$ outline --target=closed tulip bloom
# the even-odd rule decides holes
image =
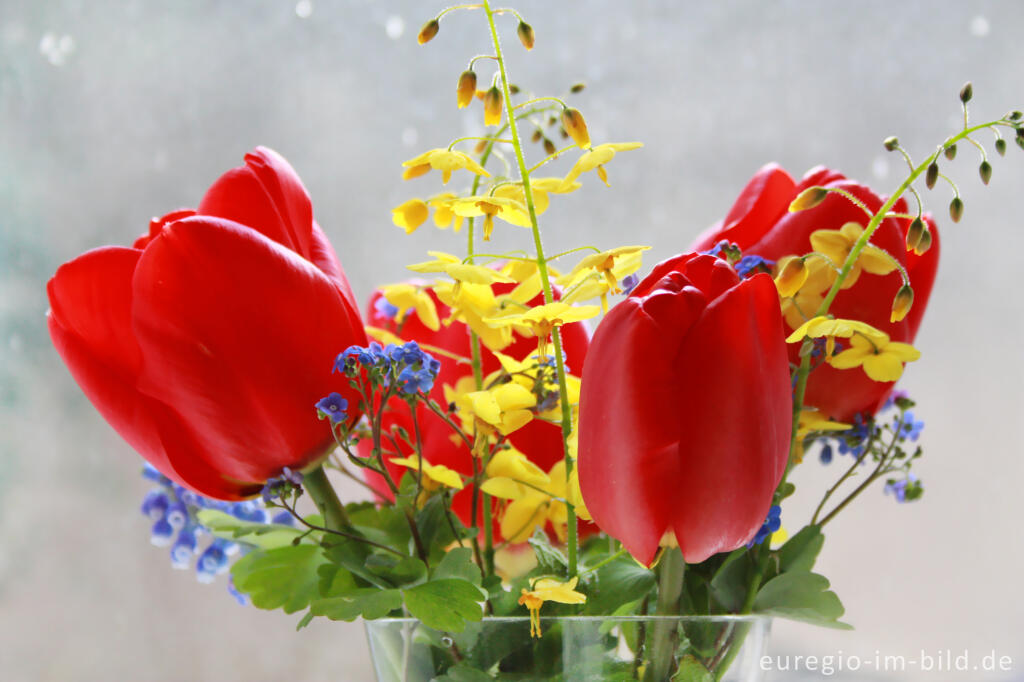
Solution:
[[[358,396],[329,374],[338,349],[365,341],[361,319],[349,285],[330,244],[313,218],[309,197],[292,167],[274,151],[259,147],[245,157],[245,165],[227,172],[208,190],[196,210],[177,211],[151,222],[150,230],[130,247],[107,246],[90,251],[61,266],[49,283],[49,328],[54,345],[90,401],[126,441],[165,476],[203,495],[224,500],[257,495],[265,482],[286,467],[301,469],[316,463],[334,445],[329,426],[316,418],[315,402],[337,389],[354,406]]]
[[[810,170],[799,183],[775,163],[761,168],[743,190],[724,220],[701,235],[692,247],[696,251],[708,250],[723,239],[734,243],[747,255],[755,255],[781,263],[788,256],[801,256],[815,250],[814,241],[831,244],[845,235],[861,234],[850,225],[866,226],[869,217],[849,200],[832,191],[812,207],[792,213],[789,205],[811,187],[842,189],[854,195],[872,211],[879,209],[884,200],[869,188],[825,167]],[[939,257],[939,234],[932,218],[925,215],[926,230],[919,230],[930,237],[930,247],[909,251],[907,236],[913,220],[893,217],[882,221],[851,274],[859,273],[851,287],[849,278],[828,311],[835,317],[862,321],[887,334],[893,342],[913,343],[931,292]],[[859,371],[842,370],[822,363],[809,374],[805,402],[837,421],[852,422],[857,414],[872,416],[884,403],[894,383],[874,381]],[[810,277],[807,287],[798,294],[804,319],[791,304],[785,317],[786,335],[816,314],[822,295],[810,285],[827,288],[835,278],[824,280],[825,273]],[[914,293],[913,307],[902,317],[892,315],[893,301],[903,284],[899,272],[882,249],[906,270]],[[907,204],[901,197],[891,211],[908,214]],[[798,362],[799,344],[792,344],[789,350],[792,362]],[[820,259],[810,259],[806,265],[823,268]],[[838,249],[837,255],[844,258],[848,250]],[[889,267],[876,269],[884,260]]]
[[[786,465],[792,423],[789,370],[777,293],[771,277],[763,273],[744,280],[722,259],[690,253],[660,263],[600,324],[592,340],[582,376],[578,460],[580,489],[590,514],[600,528],[619,540],[639,562],[650,565],[663,541],[676,540],[687,562],[701,562],[713,554],[742,547],[759,531]]]

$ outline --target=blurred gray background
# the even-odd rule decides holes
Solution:
[[[258,143],[280,150],[299,172],[361,300],[378,284],[405,278],[404,264],[423,259],[426,248],[460,251],[463,241],[427,226],[408,239],[389,220],[392,205],[440,190],[435,176],[402,183],[401,161],[481,128],[480,109],[455,110],[453,88],[469,56],[489,51],[481,14],[450,14],[435,42],[420,48],[414,35],[438,5],[409,1],[1,0],[0,11],[0,665],[5,680],[370,680],[362,624],[318,622],[296,635],[293,617],[238,606],[223,585],[199,585],[191,572],[172,571],[165,550],[148,545],[149,526],[136,509],[148,486],[139,476],[139,460],[90,407],[51,348],[45,327],[45,283],[59,264],[98,244],[129,244],[153,215],[196,204],[206,187]],[[1024,106],[1019,54],[1024,2],[644,2],[520,0],[517,5],[536,29],[537,47],[528,54],[515,41],[513,19],[502,21],[512,80],[541,94],[559,93],[580,79],[589,87],[573,100],[586,114],[594,142],[640,140],[648,145],[609,164],[610,191],[590,177],[582,193],[554,199],[543,221],[549,252],[578,245],[650,244],[648,265],[684,249],[699,231],[725,214],[745,181],[764,163],[776,159],[795,175],[823,162],[888,193],[902,180],[903,166],[880,142],[893,133],[919,158],[959,126],[958,89],[968,78],[974,81],[973,116],[980,121]],[[1014,673],[861,673],[832,679],[1024,679],[1021,517],[1022,307],[1018,295],[1024,155],[1012,143],[987,190],[978,182],[976,153],[965,144],[952,171],[967,198],[964,220],[954,227],[946,217],[947,187],[927,195],[944,235],[942,266],[918,344],[925,357],[908,368],[902,384],[918,399],[927,455],[916,469],[928,489],[920,503],[901,506],[874,490],[831,525],[819,565],[847,606],[852,633],[777,622],[772,651],[806,655],[899,655],[968,650],[975,661],[992,651],[1014,659]],[[800,490],[782,517],[790,529],[805,523],[824,486],[841,471],[810,458],[792,477]],[[526,245],[526,231],[501,224],[494,249]]]

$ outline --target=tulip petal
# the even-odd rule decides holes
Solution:
[[[742,245],[757,242],[788,209],[790,203],[795,196],[794,189],[795,184],[791,176],[777,164],[771,163],[761,168],[742,190],[736,202],[721,224],[700,235],[692,248],[696,251],[706,251],[723,239]]]
[[[287,466],[303,468],[322,455],[333,440],[328,427],[316,419],[313,404],[339,386],[329,377],[339,345],[366,343],[362,327],[352,328],[346,302],[335,284],[310,262],[255,231],[226,220],[197,215],[167,226],[140,258],[133,281],[132,309],[135,333],[144,358],[138,385],[142,393],[173,407],[181,425],[169,418],[161,419],[161,430],[173,467],[180,468],[184,459],[205,458],[211,468],[241,484],[261,483]],[[347,387],[340,392],[354,406],[359,398]]]
[[[264,147],[258,147],[244,156],[245,165],[230,170],[221,176],[206,192],[198,208],[198,214],[223,218],[248,226],[311,261],[312,252],[312,230],[313,214],[309,196],[297,174],[289,163],[274,151]]]
[[[683,387],[675,370],[675,350],[706,305],[705,298],[696,288],[680,285],[679,279],[664,284],[672,290],[657,288],[646,298],[630,297],[612,309],[599,327],[586,358],[580,410],[579,483],[593,519],[607,533],[620,539],[633,556],[647,565],[653,560],[660,540],[671,521],[671,507],[680,478],[678,451],[681,436],[676,405]]]

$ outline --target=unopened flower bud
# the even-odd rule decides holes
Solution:
[[[792,257],[783,264],[779,273],[775,279],[775,283],[779,293],[783,298],[788,298],[793,296],[797,293],[807,280],[809,271],[802,257]]]
[[[886,150],[891,152],[897,149],[899,145],[898,138],[894,136],[890,136],[883,141],[883,144]]]
[[[944,154],[947,159],[951,161],[955,159],[957,150],[955,143],[944,149]]]
[[[520,90],[519,86],[513,83],[509,83],[509,91],[511,95],[515,95],[519,93],[521,91]]]
[[[553,141],[549,138],[545,137],[543,141],[543,146],[546,154],[551,155],[556,153],[557,149]]]
[[[918,243],[914,248],[914,253],[917,255],[923,255],[930,247],[932,242],[932,238],[930,230],[926,229],[924,230]]]
[[[471,103],[476,92],[477,81],[477,77],[474,71],[470,69],[463,72],[459,78],[457,88],[457,100],[458,108],[465,108]]]
[[[1024,117],[1024,112],[1018,111],[1020,110],[1016,110],[1009,113],[1006,118],[1012,121],[1017,121]]]
[[[793,200],[789,206],[789,212],[796,212],[805,210],[816,207],[826,199],[829,193],[824,187],[814,186],[804,190]]]
[[[585,89],[585,84],[581,82],[573,84],[570,88],[570,93],[577,94],[581,92]]]
[[[487,145],[488,141],[487,139],[478,140],[474,148],[474,152],[477,154],[481,154],[485,149]]]
[[[574,108],[566,108],[562,110],[561,121],[565,131],[570,135],[575,143],[582,149],[588,149],[591,145],[589,135],[585,121],[580,111]]]
[[[486,93],[484,97],[484,120],[485,126],[500,125],[502,118],[502,113],[503,97],[501,92],[495,84]]]
[[[951,219],[954,223],[959,222],[962,216],[964,208],[964,204],[962,200],[959,196],[955,196],[951,202],[949,208],[949,212]]]
[[[890,319],[891,323],[899,322],[905,318],[912,306],[914,298],[914,293],[909,284],[905,284],[898,291],[893,303]]]
[[[934,188],[939,174],[939,168],[936,162],[932,162],[928,167],[926,171],[925,182],[928,189]]]
[[[917,248],[926,230],[924,222],[919,215],[910,224],[906,237],[906,244],[907,250],[912,250]]]
[[[995,149],[1000,156],[1005,156],[1006,148],[1007,148],[1006,143],[1004,138],[998,138],[995,142]]]
[[[981,163],[979,167],[979,174],[983,183],[986,185],[988,185],[992,175],[992,167],[987,160]]]
[[[423,25],[417,37],[418,43],[422,45],[433,39],[439,31],[439,23],[436,18],[430,20]]]
[[[966,104],[972,99],[973,93],[973,87],[971,82],[967,82],[962,88],[959,94],[960,99],[962,103]]]
[[[542,130],[538,127],[533,133],[531,137],[531,142],[535,143],[540,142],[543,136]]]
[[[526,49],[530,50],[533,48],[535,40],[535,34],[532,26],[522,21],[521,20],[517,28],[517,34],[521,42]]]

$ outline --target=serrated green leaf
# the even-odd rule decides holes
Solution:
[[[235,563],[230,571],[236,588],[250,597],[254,606],[263,609],[281,608],[287,613],[293,613],[308,606],[310,602],[320,596],[319,590],[320,578],[318,570],[327,561],[320,547],[315,545],[302,544],[281,547],[269,550],[253,551]]]
[[[459,632],[464,628],[467,620],[480,621],[483,615],[481,602],[486,598],[479,588],[467,580],[450,578],[425,583],[403,591],[405,605],[410,614],[422,621],[424,625],[438,630]]]
[[[371,620],[384,617],[395,610],[401,608],[402,602],[402,592],[396,589],[361,588],[341,596],[324,598],[313,601],[311,605],[311,613],[316,616],[324,616],[331,620],[351,621],[360,616],[366,619]]]
[[[434,568],[431,577],[433,581],[448,578],[458,578],[467,580],[477,586],[481,585],[482,576],[479,568],[473,561],[472,549],[467,547],[460,547],[449,550]]]
[[[272,524],[244,521],[222,511],[211,509],[202,509],[196,514],[199,523],[208,528],[213,536],[255,546],[267,550],[292,544],[295,539],[304,535],[305,531],[281,524]],[[313,546],[320,533],[306,535],[302,541]]]
[[[533,549],[537,560],[537,568],[534,572],[539,575],[561,575],[567,572],[568,559],[560,550],[552,546],[548,537],[543,529],[537,528],[527,541]]]
[[[792,537],[778,550],[779,564],[779,572],[783,573],[792,571],[805,572],[810,572],[823,545],[824,539],[819,526],[811,525],[805,527]]]
[[[370,554],[365,561],[365,568],[383,580],[388,582],[389,586],[398,587],[411,586],[425,581],[427,576],[427,567],[421,560],[415,557],[400,557],[390,554]]]
[[[671,678],[673,682],[713,682],[714,678],[704,665],[694,657],[689,654],[680,658],[678,669],[675,675]]]
[[[596,571],[596,580],[592,582],[586,591],[587,597],[585,613],[601,615],[613,612],[625,603],[640,600],[654,588],[656,581],[653,571],[640,565],[630,557],[623,556],[610,562]]]
[[[845,611],[837,595],[828,589],[831,583],[824,577],[816,573],[791,571],[780,575],[767,582],[759,591],[754,601],[754,611],[838,629],[853,629],[849,625],[838,621]]]

